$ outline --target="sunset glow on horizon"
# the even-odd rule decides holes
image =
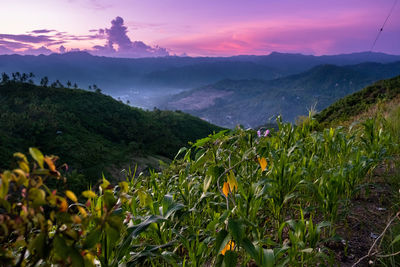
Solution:
[[[319,1],[315,0],[299,1],[292,0],[276,1],[258,0],[246,1],[236,0],[204,1],[172,0],[154,1],[118,0],[40,0],[36,1],[24,0],[16,1],[3,1],[0,22],[0,54],[45,54],[81,50],[97,55],[125,57],[159,56],[172,55],[207,56],[226,56],[247,54],[262,55],[275,51],[282,52],[321,55],[369,51],[376,36],[395,1],[353,0]],[[394,9],[373,51],[400,55],[400,3]]]

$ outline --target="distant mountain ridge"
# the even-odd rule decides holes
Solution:
[[[342,66],[330,65],[320,65],[302,73],[267,81],[263,80],[225,80],[209,85],[181,93],[170,98],[163,107],[170,109],[179,109],[207,120],[215,124],[231,128],[238,124],[242,124],[246,127],[254,127],[268,122],[269,118],[281,114],[284,120],[294,121],[296,117],[307,113],[307,109],[314,105],[320,110],[328,106],[336,100],[359,90],[375,81],[392,77],[400,74],[400,61],[386,64],[376,63],[363,63],[355,65]]]
[[[318,65],[325,64],[346,65],[367,62],[387,63],[400,60],[400,55],[389,55],[381,53],[368,52],[338,55],[317,56],[297,54],[273,53],[263,56],[204,57],[181,57],[171,56],[167,57],[130,59],[126,58],[112,58],[93,56],[85,52],[70,52],[63,54],[54,54],[47,56],[0,55],[0,72],[12,73],[17,71],[26,73],[33,72],[38,77],[48,76],[50,80],[60,80],[63,84],[70,80],[77,83],[82,89],[94,83],[104,90],[109,93],[132,87],[157,88],[178,88],[187,89],[212,83],[225,79],[262,79],[266,80],[303,72]]]

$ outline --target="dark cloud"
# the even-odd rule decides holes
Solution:
[[[0,40],[3,39],[13,40],[16,41],[30,43],[43,43],[55,41],[49,36],[43,35],[37,35],[39,36],[34,35],[22,34],[17,35],[11,34],[0,34]]]
[[[62,44],[59,48],[59,52],[61,53],[65,53],[66,51],[66,49]]]
[[[38,30],[34,30],[28,33],[41,34],[53,32],[57,32],[55,30],[42,29]]]
[[[29,48],[32,46],[24,43],[14,42],[13,42],[2,40],[0,40],[0,44],[4,46],[2,47],[7,47],[9,49],[18,49]]]
[[[111,28],[107,29],[100,29],[98,32],[99,36],[105,36],[107,39],[107,44],[103,46],[93,46],[94,54],[101,55],[124,57],[149,57],[168,56],[169,54],[167,50],[158,46],[152,47],[148,45],[141,41],[131,41],[127,34],[128,31],[126,25],[125,27],[123,18],[117,17],[111,21]]]
[[[59,40],[61,41],[57,41],[45,44],[48,46],[52,46],[56,45],[65,44],[66,42],[67,41]]]

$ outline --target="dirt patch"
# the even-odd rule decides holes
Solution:
[[[351,266],[361,258],[367,254],[374,242],[382,232],[387,224],[395,213],[392,209],[392,199],[393,189],[383,180],[384,168],[380,166],[374,173],[375,175],[370,179],[375,183],[368,186],[367,190],[359,197],[352,201],[349,213],[345,221],[338,224],[337,230],[337,234],[344,239],[339,242],[332,242],[326,245],[335,253],[336,261],[339,266]],[[365,259],[356,266],[369,266],[369,259]]]

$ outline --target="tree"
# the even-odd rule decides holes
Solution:
[[[20,78],[21,83],[22,82],[26,82],[28,78],[28,75],[26,73],[22,73],[21,77]]]
[[[21,76],[20,72],[16,72],[15,75],[15,81],[21,81]]]
[[[44,87],[47,87],[49,80],[47,76],[46,76],[42,78],[40,82],[40,85]]]
[[[3,72],[2,75],[2,79],[1,84],[5,84],[9,82],[9,80],[10,80],[8,75],[7,74]]]
[[[71,81],[68,80],[67,83],[67,87],[70,88],[72,84]]]
[[[56,82],[55,82],[57,87],[62,88],[64,88],[63,84],[58,80],[56,80]]]
[[[77,83],[74,83],[73,87],[75,88],[73,89],[77,89],[78,87]]]

